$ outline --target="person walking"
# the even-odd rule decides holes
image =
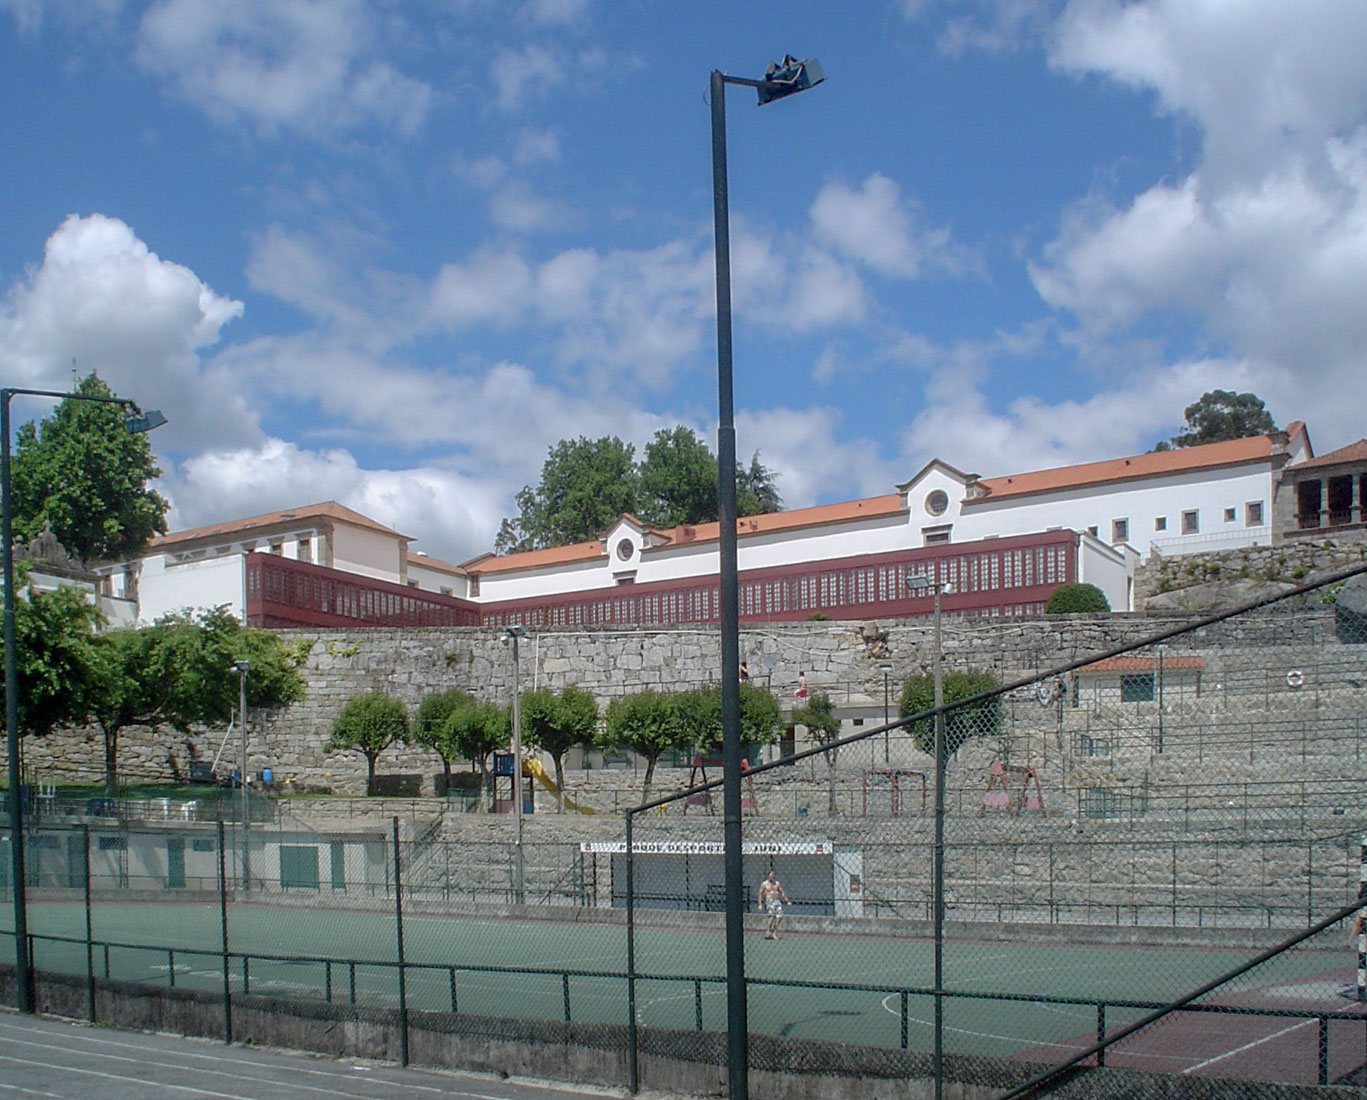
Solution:
[[[797,683],[797,687],[794,694],[797,699],[804,700],[808,697],[808,686],[805,671],[800,671]]]
[[[767,912],[768,916],[764,938],[777,940],[784,904],[791,904],[772,868],[758,889],[758,909],[763,912]]]

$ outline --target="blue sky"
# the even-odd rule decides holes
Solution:
[[[1320,453],[1362,437],[1367,311],[1367,4],[1352,0],[865,0],[856,4],[691,0],[0,0],[0,144],[5,156],[0,244],[0,362],[7,385],[62,389],[91,369],[172,422],[153,437],[175,528],[334,498],[401,529],[432,555],[459,562],[484,550],[557,439],[614,434],[641,447],[658,428],[687,423],[715,447],[716,384],[708,72],[757,77],[782,54],[820,57],[827,83],[759,110],[749,89],[728,89],[738,451],[772,467],[788,507],[887,492],[934,456],[985,476],[1143,451],[1180,428],[1183,408],[1212,387],[1258,392],[1280,424],[1304,418]]]

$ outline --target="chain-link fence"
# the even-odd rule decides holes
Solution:
[[[1367,1085],[1367,969],[1350,932],[1364,878],[1363,719],[1367,712],[1367,630],[1329,582],[1118,650],[1031,656],[979,665],[948,622],[937,662],[946,704],[824,743],[798,723],[785,738],[784,757],[740,774],[746,1065],[764,1092],[794,1092],[793,1075],[835,1076],[966,1096],[1298,1096],[1351,1094]],[[27,933],[42,1008],[90,1018],[429,1063],[574,1077],[606,1085],[717,1091],[731,1067],[723,790],[713,777],[618,818],[536,815],[512,840],[506,816],[467,817],[455,833],[443,817],[341,816],[310,828],[249,789],[191,803],[38,802],[26,808]],[[995,685],[955,699],[953,673],[989,673]],[[6,857],[0,883],[13,896]]]

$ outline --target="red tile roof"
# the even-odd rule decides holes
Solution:
[[[1260,435],[1236,440],[1157,452],[979,480],[978,487],[987,494],[977,499],[984,500],[1100,484],[1107,482],[1244,463],[1270,457],[1274,453],[1272,436]],[[1303,422],[1295,422],[1287,428],[1287,435],[1293,437],[1304,430]],[[976,500],[965,501],[970,508]]]
[[[1153,672],[1158,668],[1157,658],[1117,656],[1103,659],[1081,667],[1077,671],[1087,673],[1140,672]],[[1162,665],[1165,670],[1184,669],[1202,669],[1206,665],[1202,656],[1185,656],[1173,655],[1163,657]]]
[[[348,524],[409,541],[409,537],[395,531],[362,514],[333,501],[318,503],[170,533],[151,539],[149,549],[162,550],[181,543],[211,539],[237,538],[259,529],[279,529],[291,526],[302,526],[311,521],[326,520]]]
[[[1295,465],[1295,470],[1317,467],[1323,467],[1343,464],[1367,462],[1367,439],[1362,439],[1345,446]]]

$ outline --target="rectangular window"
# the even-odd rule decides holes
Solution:
[[[1167,516],[1161,516],[1154,519],[1154,531],[1165,531],[1167,528]]]
[[[1094,537],[1098,537],[1099,533],[1099,528],[1097,525],[1093,525],[1086,528],[1088,534]]]
[[[923,545],[944,544],[950,542],[951,527],[936,527],[934,528],[923,528]]]
[[[1122,675],[1120,681],[1120,693],[1122,702],[1131,702],[1152,701],[1154,697],[1154,674],[1140,674]]]
[[[1189,511],[1184,511],[1181,516],[1181,533],[1185,535],[1199,533],[1200,528],[1199,523],[1199,510],[1191,510]]]
[[[1226,507],[1223,512],[1224,522],[1229,523],[1235,522],[1237,517],[1236,509],[1232,507]]]
[[[1254,501],[1246,503],[1245,510],[1245,525],[1248,527],[1255,527],[1262,526],[1264,522],[1264,507],[1262,501]]]
[[[297,541],[296,559],[300,561],[307,562],[312,562],[312,555],[311,540],[307,537],[300,537]]]
[[[1129,527],[1128,518],[1123,519],[1117,519],[1112,521],[1112,529],[1111,542],[1116,543],[1127,542],[1129,537]]]

